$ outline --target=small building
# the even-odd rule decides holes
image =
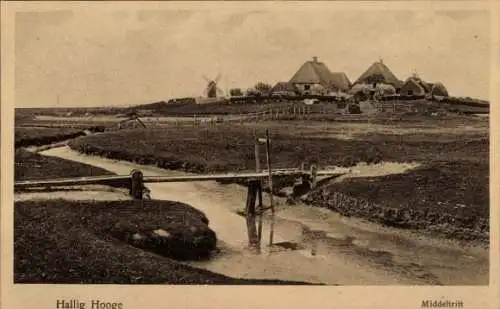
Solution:
[[[274,85],[270,91],[271,96],[272,95],[293,96],[294,96],[300,93],[299,89],[292,83],[288,82],[279,82]]]
[[[346,91],[350,88],[351,84],[345,73],[340,72],[332,73],[326,65],[322,62],[318,61],[317,57],[313,57],[313,60],[305,62],[288,82],[292,84],[303,94],[325,95],[330,92]]]
[[[414,73],[411,77],[406,80],[402,87],[400,91],[400,96],[422,96],[429,95],[444,96],[448,96],[448,92],[442,83],[430,83],[424,81],[415,74]]]

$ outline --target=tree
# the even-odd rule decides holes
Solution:
[[[272,88],[272,85],[262,82],[258,82],[254,87],[254,89],[264,95],[268,95]]]
[[[261,93],[253,88],[249,88],[248,90],[247,88],[246,95],[249,96],[260,96],[261,94]]]
[[[239,88],[233,88],[231,89],[230,90],[230,96],[234,97],[237,96],[242,96],[243,94],[241,89]]]

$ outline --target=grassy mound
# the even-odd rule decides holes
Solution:
[[[73,204],[63,201],[48,201],[44,202],[26,202],[16,203],[14,218],[15,222],[14,241],[14,283],[49,283],[70,284],[74,283],[93,284],[305,284],[298,282],[287,282],[276,280],[250,280],[236,279],[187,266],[149,251],[145,251],[118,240],[107,233],[103,224],[125,220],[128,225],[136,223],[144,224],[143,220],[138,221],[140,217],[152,219],[158,217],[148,212],[133,219],[133,215],[117,211],[118,205],[108,211],[103,203]],[[190,212],[194,219],[201,216],[195,212]],[[182,214],[184,208],[178,208]],[[95,210],[100,215],[94,215]],[[112,217],[118,214],[118,218]]]
[[[434,232],[461,240],[479,240],[487,243],[489,239],[489,174],[488,165],[468,162],[433,162],[405,173],[376,177],[352,178],[336,183],[332,183],[314,192],[308,196],[307,201],[315,205],[329,208],[347,216],[355,216],[378,222],[388,226],[409,228]]]
[[[101,236],[109,235],[138,247],[156,252],[175,259],[199,259],[209,256],[210,252],[216,248],[216,235],[208,226],[208,220],[203,213],[188,205],[176,202],[150,200],[146,201],[106,201],[102,202],[92,201],[44,200],[46,201],[29,201],[16,203],[16,208],[26,217],[30,218],[28,224],[41,224],[47,218],[68,226],[79,227]],[[156,230],[161,230],[164,234],[155,234]]]

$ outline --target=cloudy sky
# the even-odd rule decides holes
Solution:
[[[375,61],[381,58],[401,80],[415,72],[428,81],[442,81],[452,95],[487,99],[489,90],[489,13],[485,11],[413,11],[325,10],[311,7],[303,8],[270,9],[266,6],[243,7],[234,5],[221,8],[213,6],[201,6],[195,9],[133,10],[73,10],[17,13],[15,27],[16,107],[125,105],[137,104],[183,96],[201,96],[205,85],[204,75],[210,78],[222,73],[220,87],[224,89],[235,87],[247,88],[259,81],[271,83],[289,80],[303,62],[317,56],[333,71],[343,71],[353,82]]]

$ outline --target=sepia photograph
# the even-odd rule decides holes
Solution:
[[[22,10],[14,12],[13,51],[12,149],[13,174],[12,217],[12,284],[154,285],[430,286],[490,286],[490,143],[491,13],[486,5],[465,11],[437,5],[422,9],[350,9],[325,9],[321,4],[233,3],[218,5],[208,2],[194,6],[136,7],[132,9],[101,5]],[[54,299],[47,308],[123,308],[104,300],[88,300],[85,307],[82,299]],[[421,299],[414,308],[469,308],[459,299]]]

